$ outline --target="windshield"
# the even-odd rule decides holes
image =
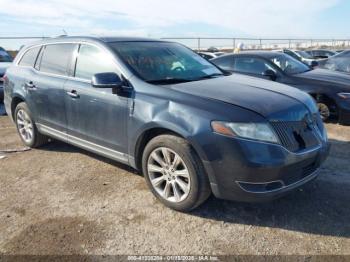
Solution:
[[[12,62],[12,57],[5,51],[0,50],[0,62]]]
[[[313,58],[311,55],[304,51],[295,51],[296,53],[300,55],[300,56],[304,58],[311,59]]]
[[[301,62],[287,55],[281,54],[282,55],[277,55],[270,58],[271,61],[277,66],[285,73],[289,75],[297,74],[312,70],[308,66]]]
[[[177,43],[157,42],[116,42],[109,44],[129,68],[143,80],[152,83],[157,83],[162,84],[179,82],[194,81],[206,78],[223,75],[223,73],[217,68],[199,55],[187,48]]]
[[[333,58],[348,57],[350,57],[350,50],[347,50],[343,51],[340,53],[332,57]]]

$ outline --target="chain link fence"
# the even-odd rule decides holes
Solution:
[[[292,49],[326,48],[329,49],[345,49],[350,48],[350,39],[277,39],[269,38],[271,39],[263,38],[221,38],[199,37],[168,37],[161,39],[179,42],[197,51],[201,50],[202,51],[206,50],[211,47],[215,47],[223,51],[232,51],[240,43],[244,43],[244,49],[252,50],[263,49],[270,50],[287,48]],[[25,36],[23,37],[0,37],[0,46],[9,51],[12,55],[16,55],[17,51],[23,46],[31,42],[46,38],[45,36]]]
[[[221,38],[199,37],[188,38],[184,37],[170,37],[168,38],[162,38],[165,40],[169,40],[179,42],[193,49],[198,51],[202,51],[206,50],[211,47],[215,47],[220,50],[227,51],[232,51],[239,43],[243,43],[245,49],[251,50],[264,49],[268,50],[279,49],[303,49],[318,48],[337,49],[341,49],[350,48],[350,39],[283,39],[243,38]]]

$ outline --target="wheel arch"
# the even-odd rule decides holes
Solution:
[[[15,115],[14,117],[15,111],[15,110],[18,104],[22,102],[26,102],[25,101],[24,97],[18,94],[16,94],[12,97],[11,104],[11,115],[13,122],[15,119]]]
[[[132,148],[133,149],[134,163],[137,170],[142,170],[142,156],[145,148],[148,143],[154,138],[160,135],[169,134],[180,137],[188,141],[190,145],[199,158],[201,158],[201,153],[200,151],[191,138],[192,137],[189,133],[184,130],[173,128],[166,126],[158,125],[160,126],[153,126],[146,129],[138,136]]]

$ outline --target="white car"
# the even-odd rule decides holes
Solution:
[[[284,49],[282,50],[278,50],[276,51],[282,52],[286,54],[291,56],[296,59],[311,67],[316,67],[318,64],[317,59],[314,58],[309,54],[305,51],[299,50]]]
[[[199,55],[208,60],[221,56],[227,53],[223,52],[198,52]]]

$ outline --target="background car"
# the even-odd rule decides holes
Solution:
[[[283,49],[278,51],[289,55],[298,60],[308,65],[309,66],[314,67],[318,66],[318,62],[309,54],[305,51],[299,50]]]
[[[0,104],[2,104],[4,99],[3,82],[3,77],[7,68],[10,66],[13,60],[11,56],[6,52],[4,48],[0,47]]]
[[[318,105],[323,120],[328,120],[331,116],[339,121],[339,123],[349,125],[350,123],[350,75],[323,69],[317,69],[313,70],[306,65],[288,55],[277,52],[261,51],[251,51],[249,52],[243,52],[239,54],[233,54],[227,55],[211,60],[215,64],[225,70],[249,75],[279,82],[298,88],[308,93],[314,98]]]
[[[323,59],[328,58],[337,54],[335,51],[323,49],[320,49],[316,50],[307,50],[306,52],[311,55],[314,59]]]
[[[204,58],[208,60],[221,56],[227,53],[223,52],[198,52],[199,55]]]
[[[347,50],[345,49],[342,49],[334,51],[337,53],[341,53]]]
[[[327,59],[321,60],[319,62],[319,67],[322,68],[330,70],[343,72],[346,73],[350,73],[350,50],[346,50],[338,54]]]

